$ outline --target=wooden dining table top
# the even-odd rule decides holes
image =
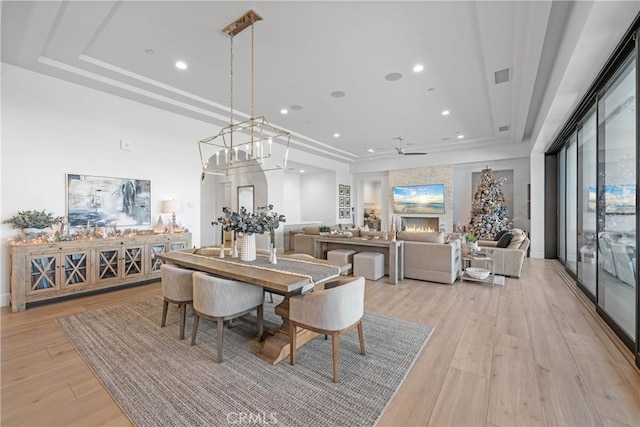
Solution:
[[[256,261],[243,261],[238,258],[227,258],[222,259],[215,256],[198,254],[194,249],[173,251],[165,254],[160,254],[156,256],[164,262],[178,265],[191,269],[235,280],[243,281],[261,286],[268,290],[284,295],[289,295],[300,291],[305,285],[322,282],[338,276],[340,272],[340,267],[321,259],[309,260],[301,260],[288,258],[284,255],[278,258],[277,264],[270,264],[268,255],[257,255]]]

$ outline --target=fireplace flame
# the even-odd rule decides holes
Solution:
[[[404,231],[411,232],[433,232],[438,231],[433,228],[429,227],[418,227],[414,225],[410,225],[412,226],[406,226]]]

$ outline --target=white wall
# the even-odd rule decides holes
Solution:
[[[287,222],[293,224],[301,222],[301,205],[300,201],[301,187],[301,175],[294,173],[284,173],[284,193],[286,196],[284,199],[283,211],[287,217]]]
[[[300,208],[301,218],[302,222],[318,221],[329,226],[337,223],[336,217],[337,209],[338,186],[335,172],[327,172],[301,176]]]
[[[156,221],[159,214],[162,200],[175,198],[183,200],[183,212],[177,215],[177,221],[192,230],[194,246],[200,244],[200,163],[196,140],[218,131],[214,126],[158,109],[3,63],[2,68],[2,132],[1,163],[2,185],[0,219],[6,219],[20,210],[46,210],[58,215],[65,215],[65,173],[71,173],[117,177],[146,179],[151,181],[152,222]],[[7,305],[9,289],[8,246],[3,243],[0,248],[1,266],[0,296],[2,305]],[[6,224],[1,224],[2,243],[18,233]],[[132,142],[132,151],[121,151],[119,141],[124,139]],[[164,214],[165,224],[170,217]]]

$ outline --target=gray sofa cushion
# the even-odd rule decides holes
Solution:
[[[510,232],[504,232],[498,240],[496,244],[496,247],[501,248],[507,248],[509,245],[514,235]]]

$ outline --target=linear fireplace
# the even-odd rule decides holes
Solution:
[[[401,231],[426,232],[432,232],[439,231],[439,217],[417,217],[401,216]]]

